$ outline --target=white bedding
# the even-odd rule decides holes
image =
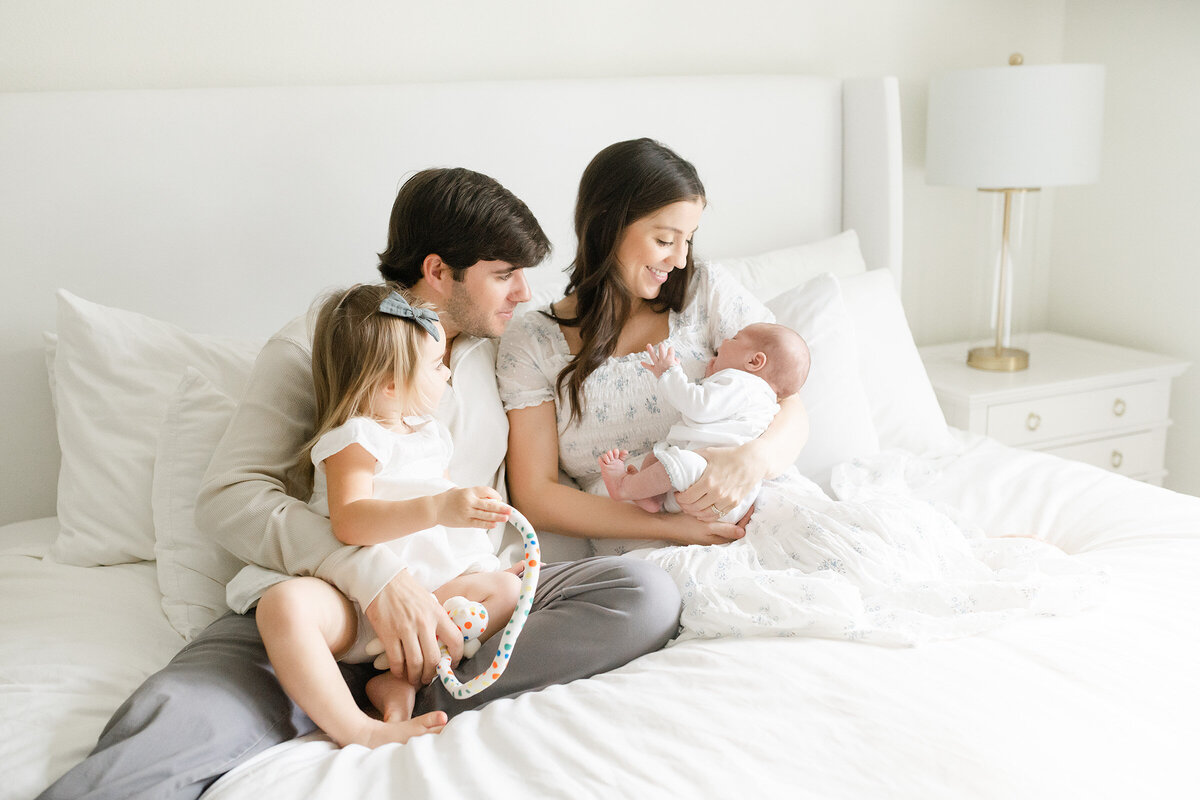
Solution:
[[[914,647],[886,648],[853,641],[773,637],[684,641],[608,674],[492,705],[454,720],[441,735],[372,751],[354,747],[338,750],[320,735],[279,746],[224,777],[205,796],[219,800],[261,797],[343,798],[490,796],[570,797],[733,796],[751,789],[811,797],[975,798],[1184,796],[1194,784],[1192,761],[1200,727],[1200,694],[1194,684],[1200,657],[1200,501],[1053,457],[970,438],[958,456],[927,460],[933,476],[913,496],[952,505],[990,534],[1032,533],[1044,537],[1109,576],[1098,605],[1068,617],[1017,619],[981,634]],[[22,645],[4,640],[0,671],[5,677],[3,763],[23,765],[0,790],[3,797],[27,797],[86,753],[112,709],[182,642],[159,611],[152,564],[82,569],[41,562],[54,522],[45,520],[4,528],[0,575],[5,630],[20,630]],[[68,570],[72,596],[46,596]]]
[[[939,476],[928,461],[900,451],[890,451],[839,465],[834,471],[835,501],[794,470],[764,485],[743,538],[724,547],[663,547],[630,553],[662,566],[675,580],[683,597],[680,641],[696,638],[740,638],[762,636],[820,637],[899,647],[976,634],[1022,617],[1071,615],[1096,603],[1108,578],[1103,571],[1032,537],[992,537],[954,508],[922,499],[915,490]]]
[[[493,705],[453,722],[438,738],[372,751],[354,747],[339,751],[319,737],[278,747],[218,782],[208,796],[216,800],[251,797],[256,793],[314,798],[359,797],[516,796],[545,797],[726,797],[774,792],[790,797],[1015,798],[1184,797],[1195,790],[1194,753],[1200,741],[1200,693],[1194,684],[1200,659],[1200,500],[1057,459],[973,439],[964,454],[943,462],[924,496],[955,504],[989,532],[1026,530],[1063,545],[1110,577],[1100,604],[1075,616],[1017,620],[982,634],[910,648],[884,648],[853,642],[800,638],[692,640],[650,655],[609,674]],[[470,778],[461,774],[469,756],[485,766]]]
[[[0,529],[0,660],[0,761],[6,768],[0,787],[0,798],[31,798],[90,751],[108,718],[145,677],[163,665],[185,643],[163,614],[154,562],[85,568],[59,564],[48,558],[51,539],[60,532],[56,517],[11,524]]]

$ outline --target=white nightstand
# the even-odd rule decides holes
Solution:
[[[1187,369],[1188,362],[1160,355],[1044,331],[1029,336],[1030,367],[1018,372],[989,372],[966,366],[967,343],[952,343],[919,349],[939,401],[950,425],[989,436],[1011,446],[1050,452],[1160,485],[1166,474],[1164,460],[1171,381]]]

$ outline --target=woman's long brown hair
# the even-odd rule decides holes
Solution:
[[[615,143],[596,154],[585,170],[580,183],[575,212],[577,249],[565,294],[576,293],[576,315],[562,318],[552,310],[544,313],[560,325],[579,328],[581,350],[557,376],[556,389],[560,399],[565,393],[571,404],[571,422],[580,421],[585,400],[582,388],[587,378],[612,355],[631,308],[631,294],[621,278],[616,253],[628,225],[664,207],[680,201],[705,200],[705,191],[694,166],[657,141],[645,138]],[[648,303],[656,312],[681,311],[694,270],[692,251],[689,245],[684,269],[672,269],[657,298]]]

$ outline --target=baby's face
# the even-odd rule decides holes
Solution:
[[[724,369],[745,369],[759,350],[751,338],[740,331],[739,333],[721,343],[714,358],[710,360],[705,372],[706,378]]]

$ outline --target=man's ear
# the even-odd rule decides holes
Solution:
[[[764,352],[760,351],[754,353],[747,362],[746,367],[746,372],[755,373],[759,372],[767,365],[767,356]]]
[[[440,291],[446,281],[453,280],[451,269],[437,254],[428,254],[422,262],[422,277],[430,286]]]

